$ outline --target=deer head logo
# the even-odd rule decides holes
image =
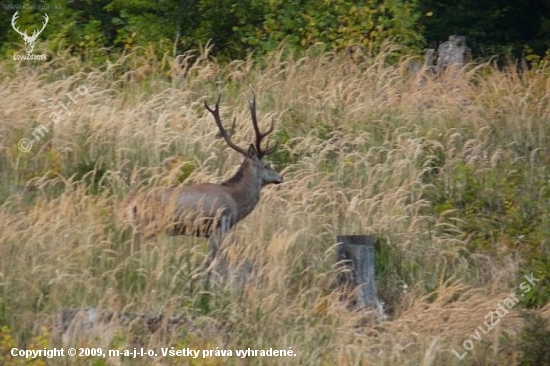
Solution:
[[[24,32],[19,31],[19,27],[15,25],[15,22],[18,17],[18,11],[16,11],[12,18],[11,24],[13,28],[17,33],[21,35],[24,41],[27,54],[31,54],[32,53],[38,36],[45,28],[47,24],[49,19],[47,14],[44,14],[44,19],[43,26],[40,31],[34,30],[31,36],[27,36],[26,28]]]

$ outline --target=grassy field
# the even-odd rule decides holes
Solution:
[[[285,60],[277,53],[261,64],[249,60],[222,66],[206,54],[156,60],[150,50],[140,50],[96,70],[64,54],[44,63],[0,61],[0,364],[178,364],[201,365],[540,365],[549,360],[550,328],[543,321],[550,319],[550,102],[550,75],[542,69],[521,73],[512,65],[500,71],[485,63],[436,77],[409,73],[406,60],[390,66],[383,51],[377,58],[351,59],[328,54]],[[264,189],[261,202],[224,242],[230,263],[237,268],[250,264],[253,269],[245,284],[218,280],[205,288],[201,264],[208,252],[206,239],[161,236],[133,246],[131,229],[120,217],[121,203],[130,192],[151,187],[220,181],[232,175],[241,158],[218,138],[216,127],[202,102],[212,103],[222,91],[222,114],[226,123],[237,117],[236,142],[245,145],[254,136],[245,99],[250,96],[249,84],[257,91],[259,120],[265,127],[274,116],[280,149],[268,159],[284,174],[285,184]],[[377,236],[377,287],[389,316],[378,320],[371,312],[351,309],[335,287],[335,237],[342,234],[372,234]],[[159,352],[161,347],[232,350],[232,357],[42,358],[27,361],[10,355],[11,347],[39,349],[68,346],[122,349],[141,347]],[[153,334],[137,322],[61,336],[56,321],[61,310],[91,307],[130,314],[162,314],[179,320],[179,328],[164,320]],[[489,313],[513,293],[525,295],[487,334],[477,331]],[[235,350],[290,349],[296,357],[236,357]],[[65,110],[42,136],[33,131],[61,110]],[[29,152],[22,152],[17,144],[23,137],[34,143]],[[520,286],[531,273],[538,281],[522,293]],[[470,343],[473,347],[461,361],[452,352],[462,354]]]

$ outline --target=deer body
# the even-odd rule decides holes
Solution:
[[[138,195],[131,200],[129,207],[132,220],[136,225],[137,230],[149,236],[156,235],[159,231],[164,231],[171,235],[184,235],[210,238],[210,260],[214,258],[221,238],[238,222],[242,220],[252,212],[260,199],[262,187],[271,184],[278,184],[283,182],[282,176],[261,160],[263,156],[274,151],[276,145],[263,151],[260,146],[261,139],[269,134],[273,129],[273,121],[270,129],[265,133],[260,133],[257,124],[255,109],[255,100],[249,103],[256,136],[256,146],[252,144],[247,151],[233,144],[222,125],[219,115],[219,97],[215,107],[211,110],[205,102],[206,107],[213,115],[223,138],[229,146],[243,155],[240,167],[232,177],[220,184],[204,183],[191,186],[179,187],[163,187]]]

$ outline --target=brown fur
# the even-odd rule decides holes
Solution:
[[[260,199],[261,189],[268,184],[278,184],[283,182],[282,176],[268,165],[262,161],[262,157],[274,151],[276,146],[262,150],[260,146],[262,139],[268,135],[273,129],[273,122],[268,132],[262,133],[258,129],[254,98],[249,104],[256,137],[256,146],[251,144],[248,151],[234,144],[225,130],[219,117],[219,97],[213,110],[205,103],[206,108],[213,116],[222,136],[228,145],[243,155],[243,159],[237,172],[229,179],[220,184],[204,183],[191,186],[157,188],[146,193],[139,194],[129,199],[128,210],[129,215],[134,225],[135,232],[150,237],[164,231],[171,235],[188,235],[210,238],[212,255],[215,255],[219,239],[225,234],[238,222],[251,213]]]

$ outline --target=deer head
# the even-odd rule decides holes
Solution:
[[[49,19],[47,14],[44,14],[44,19],[43,26],[40,31],[34,30],[32,35],[30,36],[27,35],[26,28],[24,32],[19,31],[19,27],[15,25],[15,22],[18,17],[18,11],[16,11],[12,18],[11,24],[13,28],[17,33],[21,35],[24,41],[27,54],[32,53],[35,45],[36,40],[38,36],[45,28],[47,24]]]
[[[213,116],[218,127],[221,136],[230,147],[241,154],[244,158],[249,160],[253,167],[257,177],[260,181],[262,186],[270,184],[279,184],[283,182],[282,176],[276,171],[271,168],[269,164],[262,161],[263,157],[272,153],[276,150],[278,144],[277,142],[269,148],[269,144],[264,150],[261,146],[262,140],[270,134],[274,128],[274,121],[272,117],[270,128],[265,132],[260,132],[256,114],[256,97],[253,90],[253,99],[248,102],[255,134],[256,138],[255,144],[251,144],[247,150],[235,144],[231,139],[230,135],[223,126],[219,112],[219,104],[221,97],[221,93],[212,109],[205,101],[204,103],[206,108]],[[233,122],[233,128],[235,125],[235,118]]]

